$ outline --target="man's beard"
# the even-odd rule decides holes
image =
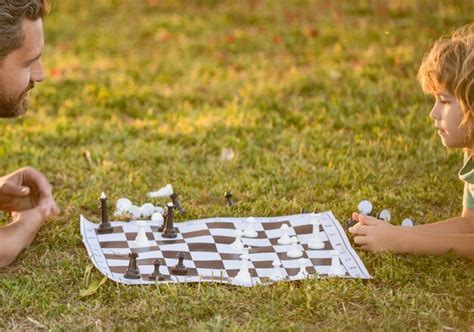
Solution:
[[[7,93],[1,86],[0,89],[0,118],[12,118],[20,116],[26,113],[28,106],[28,97],[27,95],[28,91],[32,89],[34,85],[30,83],[26,89],[17,97],[12,96]]]

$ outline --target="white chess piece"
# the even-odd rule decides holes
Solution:
[[[308,274],[306,270],[307,259],[303,258],[300,258],[298,261],[298,262],[300,265],[300,270],[296,276],[298,278],[307,278],[308,276]]]
[[[333,250],[330,252],[331,258],[331,266],[329,272],[329,276],[344,276],[345,274],[345,270],[343,266],[341,264],[339,256],[340,254],[338,250]]]
[[[163,215],[162,214],[158,212],[154,212],[151,217],[151,221],[159,224],[160,227],[164,221]]]
[[[116,210],[127,211],[130,206],[132,206],[132,202],[127,198],[121,198],[117,200],[116,205]]]
[[[283,245],[287,245],[291,244],[291,239],[288,234],[288,232],[289,226],[286,224],[282,224],[280,228],[281,232],[282,232],[281,236],[277,241],[277,243]]]
[[[325,245],[321,238],[320,229],[319,230],[320,224],[320,223],[316,216],[312,221],[311,223],[313,226],[312,238],[308,244],[308,248],[311,249],[323,249]]]
[[[243,234],[244,237],[253,238],[254,238],[258,237],[258,233],[254,230],[255,219],[254,217],[251,217],[247,218],[247,227]]]
[[[401,226],[406,227],[412,227],[414,225],[412,220],[407,218],[403,220],[401,224]]]
[[[149,242],[147,237],[145,228],[146,226],[146,222],[144,221],[137,221],[137,225],[138,229],[134,244],[137,247],[147,247],[149,246]]]
[[[373,207],[371,202],[367,200],[363,200],[359,203],[358,208],[359,214],[368,215],[372,212]]]
[[[272,265],[274,269],[273,273],[269,276],[270,280],[275,281],[280,281],[284,279],[285,278],[281,271],[280,267],[281,265],[281,261],[277,258],[273,260]]]
[[[293,258],[298,258],[302,256],[303,254],[303,252],[299,249],[298,244],[298,240],[296,236],[292,236],[294,237],[291,237],[291,246],[288,252],[287,251],[287,256]]]
[[[243,236],[243,231],[241,230],[236,230],[235,234],[236,238],[234,242],[231,245],[231,247],[235,250],[239,252],[242,252],[244,247],[244,245],[242,241],[241,240],[242,234]]]
[[[171,184],[167,184],[166,186],[161,188],[156,191],[152,192],[148,192],[147,195],[150,198],[167,198],[171,196],[174,192]]]
[[[240,256],[241,260],[241,265],[240,269],[235,278],[235,281],[240,284],[247,285],[251,285],[252,283],[252,279],[249,270],[249,260],[248,262],[249,257],[248,253],[245,253]]]
[[[164,214],[164,210],[163,208],[159,206],[155,206],[154,209],[154,211],[152,212],[156,213],[160,213],[162,215]]]
[[[154,205],[150,203],[144,203],[140,208],[141,216],[145,217],[146,218],[151,217],[154,211]]]
[[[133,205],[128,208],[128,211],[131,217],[131,219],[136,220],[140,218],[141,216],[141,212],[140,207]]]

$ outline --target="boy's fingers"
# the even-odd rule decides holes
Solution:
[[[356,224],[356,225],[349,228],[348,230],[351,234],[358,235],[366,235],[368,231],[366,226],[358,224]]]
[[[357,221],[359,221],[359,213],[353,212],[352,216],[352,220],[353,219]]]
[[[379,220],[376,220],[378,219],[365,215],[361,215],[360,213],[358,221],[365,225],[373,226],[374,225],[378,224]]]
[[[367,244],[367,237],[365,236],[359,236],[361,235],[354,237],[354,243],[358,244],[359,245],[363,245]]]
[[[25,186],[18,185],[11,182],[4,182],[4,183],[0,185],[0,190],[1,194],[6,195],[10,195],[20,197],[27,196],[30,192],[30,188]]]
[[[44,175],[33,168],[30,167],[26,167],[24,171],[26,176],[27,177],[29,181],[33,182],[36,186],[41,195],[46,196],[51,196],[52,192],[52,187]]]

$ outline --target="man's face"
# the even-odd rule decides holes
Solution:
[[[28,91],[34,87],[35,82],[41,82],[44,78],[43,68],[40,59],[44,44],[43,29],[42,20],[40,19],[33,21],[27,19],[23,19],[22,24],[22,31],[25,37],[21,46],[7,56],[0,65],[0,117],[7,118],[15,117],[23,114],[27,111],[28,103]]]
[[[442,88],[435,94],[436,102],[429,116],[435,121],[435,128],[438,129],[438,133],[444,146],[452,148],[461,148],[466,147],[466,139],[467,131],[465,128],[461,128],[460,125],[463,119],[463,114],[459,103],[452,94],[450,94],[446,89]]]

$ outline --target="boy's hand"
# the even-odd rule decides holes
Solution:
[[[395,252],[400,251],[400,227],[395,226],[385,221],[377,219],[373,217],[357,213],[353,213],[352,218],[359,222],[354,226],[349,228],[348,231],[354,235],[354,242],[363,250],[374,252],[378,252],[388,250]]]
[[[18,222],[22,223],[24,227],[34,230],[40,228],[44,223],[51,215],[45,214],[44,215],[43,210],[38,207],[35,208],[16,212],[12,212],[12,222]]]
[[[0,210],[12,212],[34,209],[38,208],[38,212],[46,218],[50,216],[58,215],[60,211],[52,195],[52,187],[43,174],[30,167],[25,167],[5,176],[0,177]]]

